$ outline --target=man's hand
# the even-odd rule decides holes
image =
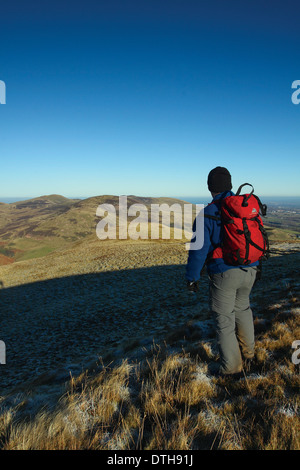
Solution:
[[[194,293],[198,291],[199,286],[198,285],[198,281],[187,281],[187,287],[190,292],[194,292]]]

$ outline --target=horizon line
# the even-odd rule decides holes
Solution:
[[[36,199],[36,198],[48,196],[60,196],[64,197],[68,199],[78,199],[82,200],[102,196],[113,196],[117,197],[124,196],[130,197],[153,198],[170,198],[183,200],[190,199],[198,199],[202,198],[209,199],[213,196],[209,195],[188,195],[184,196],[164,195],[165,196],[159,195],[149,195],[127,194],[103,194],[83,196],[65,196],[61,194],[55,193],[49,194],[44,194],[37,196],[0,196],[0,202],[4,202],[1,200],[14,200],[10,202],[18,202],[24,200]],[[277,199],[280,198],[300,198],[300,195],[261,195],[260,193],[259,197],[264,199],[264,197]]]

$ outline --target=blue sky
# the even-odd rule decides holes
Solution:
[[[300,79],[300,34],[299,19],[300,7],[296,1],[234,0],[220,1],[166,0],[54,1],[11,1],[0,7],[0,79],[6,83],[6,105],[0,105],[0,149],[2,178],[0,197],[34,197],[46,194],[61,194],[67,197],[88,197],[102,194],[188,197],[209,196],[206,183],[208,172],[217,165],[228,167],[232,175],[234,189],[244,182],[253,183],[257,195],[276,195],[299,196],[300,106],[292,103],[292,82]]]

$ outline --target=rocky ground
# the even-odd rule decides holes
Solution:
[[[1,311],[0,320],[0,338],[6,344],[6,363],[0,366],[1,397],[11,389],[22,390],[25,383],[31,382],[41,384],[53,381],[53,377],[66,379],[69,374],[76,374],[85,369],[88,363],[101,357],[105,362],[121,357],[137,357],[154,342],[162,341],[181,331],[179,336],[183,346],[189,335],[198,329],[199,335],[208,334],[212,327],[208,309],[208,280],[206,275],[200,280],[200,292],[195,295],[187,292],[185,286],[185,266],[187,259],[187,252],[183,243],[159,242],[129,242],[92,240],[77,243],[67,250],[62,250],[39,259],[21,262],[0,267],[0,278],[3,287],[0,292]],[[263,279],[253,288],[252,303],[255,314],[259,315],[265,303],[276,302],[276,295],[292,283],[295,296],[295,288],[299,289],[299,262],[300,244],[282,244],[273,247],[273,256],[264,266]]]

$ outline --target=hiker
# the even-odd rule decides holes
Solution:
[[[243,367],[248,366],[254,356],[254,330],[253,317],[249,298],[257,273],[258,261],[248,264],[232,265],[227,263],[222,256],[222,248],[219,252],[224,232],[220,217],[220,205],[222,200],[229,196],[233,196],[230,171],[223,167],[217,167],[209,172],[207,184],[213,198],[212,203],[204,208],[204,242],[202,248],[189,251],[188,261],[186,269],[187,288],[194,293],[198,290],[198,283],[202,269],[206,265],[210,281],[209,290],[210,308],[215,322],[217,339],[220,356],[220,363],[219,374],[224,375],[229,375],[241,374]],[[196,236],[190,242],[195,243]],[[198,215],[203,218],[203,212]]]

